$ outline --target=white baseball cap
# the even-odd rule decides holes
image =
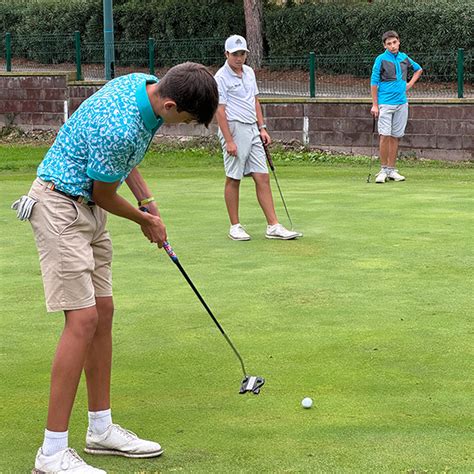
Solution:
[[[228,53],[233,53],[237,51],[244,51],[249,52],[245,38],[239,35],[231,35],[225,42],[225,51],[230,52]]]

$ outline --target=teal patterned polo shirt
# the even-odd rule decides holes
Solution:
[[[155,76],[139,73],[134,73],[112,80],[85,101],[80,106],[61,128],[54,143],[47,153],[38,169],[37,176],[45,181],[52,181],[57,189],[72,195],[82,196],[92,200],[92,186],[94,180],[105,182],[123,182],[134,167],[142,161],[153,136],[163,122],[162,118],[155,116],[146,92],[146,84],[159,82]]]

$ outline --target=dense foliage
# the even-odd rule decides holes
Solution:
[[[374,2],[354,5],[337,2],[322,4],[306,3],[285,8],[273,8],[265,16],[265,33],[271,55],[275,56],[303,54],[312,50],[322,54],[343,53],[352,53],[373,54],[381,50],[381,35],[388,30],[395,30],[400,34],[404,49],[413,52],[424,52],[449,51],[458,48],[472,49],[474,40],[473,22],[474,14],[474,3],[463,0],[419,0],[415,2],[411,0],[380,0]]]
[[[284,7],[265,1],[264,20],[265,55],[274,57],[307,55],[310,50],[319,54],[345,54],[372,55],[381,51],[381,34],[388,29],[396,29],[402,37],[402,49],[411,53],[449,51],[454,53],[457,48],[473,49],[473,33],[474,3],[463,0],[374,0],[373,2],[327,1],[322,3],[311,1],[297,2],[287,1]],[[160,56],[172,61],[176,59],[201,59],[206,56],[222,58],[222,39],[233,33],[245,34],[245,21],[242,1],[228,0],[114,0],[114,24],[116,41],[146,41],[150,36],[162,45]],[[71,48],[70,34],[76,30],[80,31],[83,42],[102,42],[102,0],[0,0],[0,26],[4,32],[9,32],[25,43],[22,49],[33,49],[35,39],[28,39],[28,35],[70,35],[62,44],[55,44],[55,51],[65,51]],[[195,39],[206,39],[206,44]],[[132,49],[129,55],[137,54]]]

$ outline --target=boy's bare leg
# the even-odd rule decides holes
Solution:
[[[274,225],[278,223],[278,220],[275,212],[273,200],[271,190],[269,174],[267,173],[252,173],[252,177],[254,180],[256,188],[256,192],[258,201],[265,215],[268,225]]]
[[[388,167],[394,168],[397,159],[399,144],[399,139],[395,137],[386,137],[390,139],[389,141],[388,160]]]
[[[77,310],[65,311],[65,326],[58,345],[52,366],[50,396],[48,412],[47,427],[48,431],[61,432],[67,431],[70,415],[89,347],[95,333],[98,321],[96,306]]]
[[[98,316],[98,324],[88,352],[84,367],[86,377],[88,396],[89,411],[98,411],[110,409],[110,390],[111,376],[112,354],[112,323],[114,310],[113,297],[96,297],[96,305]]]
[[[239,223],[239,199],[240,181],[232,178],[226,177],[224,195],[227,209],[231,225],[235,225]]]
[[[392,137],[390,136],[381,135],[380,138],[380,163],[382,167],[385,166],[389,166],[389,161],[390,145]]]

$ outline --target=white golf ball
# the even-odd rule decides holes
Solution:
[[[307,397],[306,397],[302,400],[301,404],[304,408],[308,409],[312,407],[313,403],[313,400],[311,398]]]

